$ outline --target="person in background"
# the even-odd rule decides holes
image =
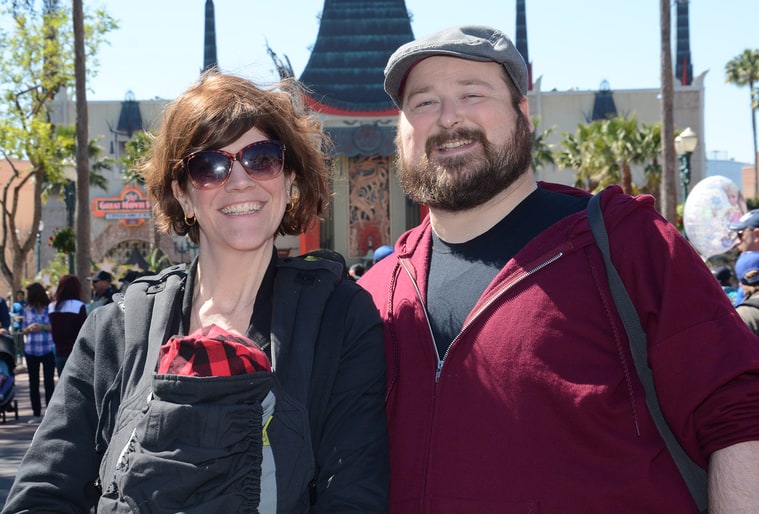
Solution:
[[[735,241],[735,246],[741,253],[746,252],[759,252],[759,209],[754,209],[744,214],[736,221],[728,223],[727,227],[732,237]],[[739,288],[737,298],[733,301],[734,305],[739,304],[743,299],[743,288]]]
[[[121,286],[119,292],[125,293],[129,285],[133,281],[142,276],[147,276],[153,274],[148,272],[137,270],[129,270],[120,281]]]
[[[374,251],[373,258],[373,265],[375,264],[389,255],[393,253],[393,247],[388,245],[382,245]]]
[[[102,270],[93,275],[90,279],[94,292],[91,304],[89,310],[90,312],[96,308],[113,302],[113,295],[119,291],[112,283],[113,277],[109,272]]]
[[[358,283],[370,291],[384,321],[388,375],[387,409],[391,446],[391,512],[407,514],[469,512],[698,512],[696,505],[648,411],[623,326],[613,302],[603,260],[590,229],[587,212],[590,193],[564,185],[537,182],[531,166],[532,127],[528,102],[529,72],[520,54],[506,34],[489,26],[453,27],[403,45],[391,56],[385,70],[385,88],[400,111],[396,139],[398,180],[411,201],[429,206],[429,216],[395,242],[395,252],[371,267]],[[639,315],[649,344],[648,355],[664,416],[689,456],[708,471],[710,512],[759,512],[759,346],[693,247],[655,210],[653,197],[624,195],[619,186],[609,186],[599,196],[613,260]]]
[[[44,287],[39,283],[35,282],[26,287],[27,302],[23,313],[22,330],[25,337],[25,355],[29,379],[30,398],[33,414],[32,422],[39,422],[42,415],[42,410],[40,394],[40,366],[42,366],[46,406],[49,406],[55,387],[55,345],[52,338],[50,321],[47,308],[50,302],[48,295]]]
[[[351,265],[349,269],[349,275],[353,280],[357,280],[365,273],[366,269],[364,265],[360,263],[356,263]]]
[[[759,256],[759,252],[753,251],[746,251],[739,255],[735,267],[742,291],[742,300],[736,306],[736,310],[740,317],[755,334],[759,335],[759,293]]]
[[[715,278],[720,284],[723,290],[733,304],[736,305],[739,295],[738,290],[739,290],[737,281],[733,270],[728,266],[720,266],[712,271]]]
[[[80,329],[87,317],[87,306],[82,300],[82,284],[76,275],[65,275],[60,278],[54,297],[54,302],[48,306],[48,310],[53,340],[55,344],[56,354],[55,363],[60,378],[67,360],[72,350]]]
[[[97,504],[97,511],[130,512],[136,497],[143,512],[386,512],[388,507],[389,465],[384,399],[386,374],[381,322],[369,294],[349,278],[344,263],[318,256],[280,258],[274,243],[277,234],[300,235],[324,214],[329,195],[328,139],[318,119],[306,109],[299,83],[290,79],[265,90],[240,77],[211,70],[167,107],[149,159],[142,169],[158,229],[188,238],[198,245],[198,256],[188,268],[174,266],[153,277],[139,278],[130,284],[122,300],[95,310],[83,325],[50,408],[20,466],[5,507],[5,512],[87,512]]]
[[[24,338],[22,326],[24,309],[26,304],[25,293],[23,290],[16,291],[14,301],[11,309],[13,338],[16,354],[16,361],[17,365],[22,365],[24,358]]]

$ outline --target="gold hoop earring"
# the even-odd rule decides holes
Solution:
[[[189,217],[185,214],[184,217],[184,223],[189,227],[190,227],[194,226],[197,222],[196,217],[193,216]]]
[[[296,205],[299,200],[300,193],[294,181],[290,187],[290,201],[286,207],[286,213],[290,213],[294,210]]]

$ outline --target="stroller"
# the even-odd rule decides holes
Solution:
[[[15,399],[15,375],[14,371],[16,364],[16,358],[14,341],[10,336],[4,335],[0,335],[0,416],[2,423],[6,423],[6,413],[11,412],[15,412],[15,420],[19,419],[18,403]]]

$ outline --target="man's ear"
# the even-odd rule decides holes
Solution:
[[[532,122],[530,115],[529,104],[528,100],[525,95],[519,102],[519,108],[522,113],[525,117],[528,122],[530,128],[530,132],[534,132],[535,128]]]

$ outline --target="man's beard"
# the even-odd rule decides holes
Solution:
[[[449,211],[467,210],[485,203],[510,186],[530,168],[532,155],[532,135],[525,115],[518,110],[512,138],[501,146],[492,145],[481,131],[461,129],[436,135],[427,140],[425,147],[425,155],[416,163],[407,163],[403,152],[400,136],[395,138],[399,154],[397,174],[401,185],[408,197],[418,203]],[[434,149],[447,142],[462,139],[470,139],[483,145],[481,153],[429,161],[429,157]]]

